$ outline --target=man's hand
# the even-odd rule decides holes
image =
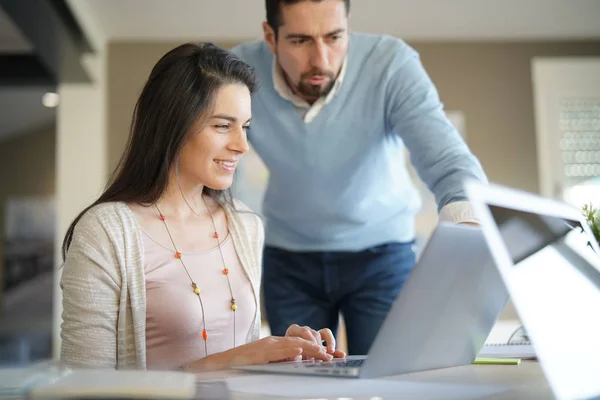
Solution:
[[[463,225],[468,225],[476,227],[480,227],[481,225],[479,223],[469,222],[461,222],[458,224]]]

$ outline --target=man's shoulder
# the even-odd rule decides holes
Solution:
[[[238,45],[230,50],[244,61],[252,65],[254,65],[262,61],[267,61],[266,59],[269,57],[270,53],[266,44],[263,40],[258,40],[253,42],[245,43]]]
[[[350,49],[349,54],[353,57],[363,59],[367,65],[373,64],[382,65],[391,63],[402,62],[418,55],[416,51],[402,39],[388,35],[378,34],[356,33],[352,33],[350,40]]]

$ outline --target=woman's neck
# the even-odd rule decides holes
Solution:
[[[208,210],[203,198],[203,192],[204,186],[197,184],[191,184],[181,174],[177,180],[175,174],[171,174],[167,187],[157,204],[163,214],[180,219],[186,219],[194,215],[199,215],[201,216],[208,215]]]

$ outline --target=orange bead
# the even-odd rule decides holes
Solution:
[[[219,236],[217,232],[214,232],[213,237],[214,238],[218,238]]]
[[[224,268],[226,269],[222,269],[224,270],[222,271],[224,275],[228,275],[228,271],[229,272],[227,268]]]
[[[202,337],[206,342],[208,335],[206,330],[205,330],[204,329],[202,333]]]
[[[166,219],[164,215],[161,214],[160,216],[160,220],[162,221],[166,221],[164,220]]]
[[[175,258],[179,259],[181,258],[181,254],[180,252],[176,252],[175,254]]]

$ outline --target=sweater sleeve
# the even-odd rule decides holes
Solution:
[[[259,340],[262,320],[261,315],[261,284],[262,258],[264,242],[264,225],[260,216],[252,211],[239,200],[234,200],[235,210],[232,214],[238,222],[235,226],[239,226],[242,242],[246,244],[244,257],[248,262],[248,272],[251,279],[257,306],[254,325],[249,338],[250,341]]]
[[[255,252],[258,268],[257,274],[258,276],[259,287],[260,287],[262,268],[262,257],[263,253],[265,232],[264,227],[263,221],[258,216],[256,219],[255,248]],[[262,317],[261,313],[262,309],[261,300],[262,296],[259,295],[257,303],[258,303],[257,314],[257,323],[255,327],[254,340],[260,339],[260,334],[262,323]]]
[[[93,213],[88,212],[81,219],[74,230],[73,239],[65,260],[61,282],[63,297],[63,307],[61,331],[62,346],[61,351],[61,362],[72,367],[117,368],[117,320],[119,312],[121,279],[112,244],[105,229]]]
[[[386,116],[388,128],[401,137],[410,153],[410,158],[420,177],[424,181],[435,196],[439,210],[449,203],[465,200],[466,196],[463,187],[464,181],[469,180],[488,181],[478,160],[471,152],[458,132],[446,116],[436,88],[423,67],[418,55],[414,50],[404,49],[403,53],[394,60],[386,91]]]

